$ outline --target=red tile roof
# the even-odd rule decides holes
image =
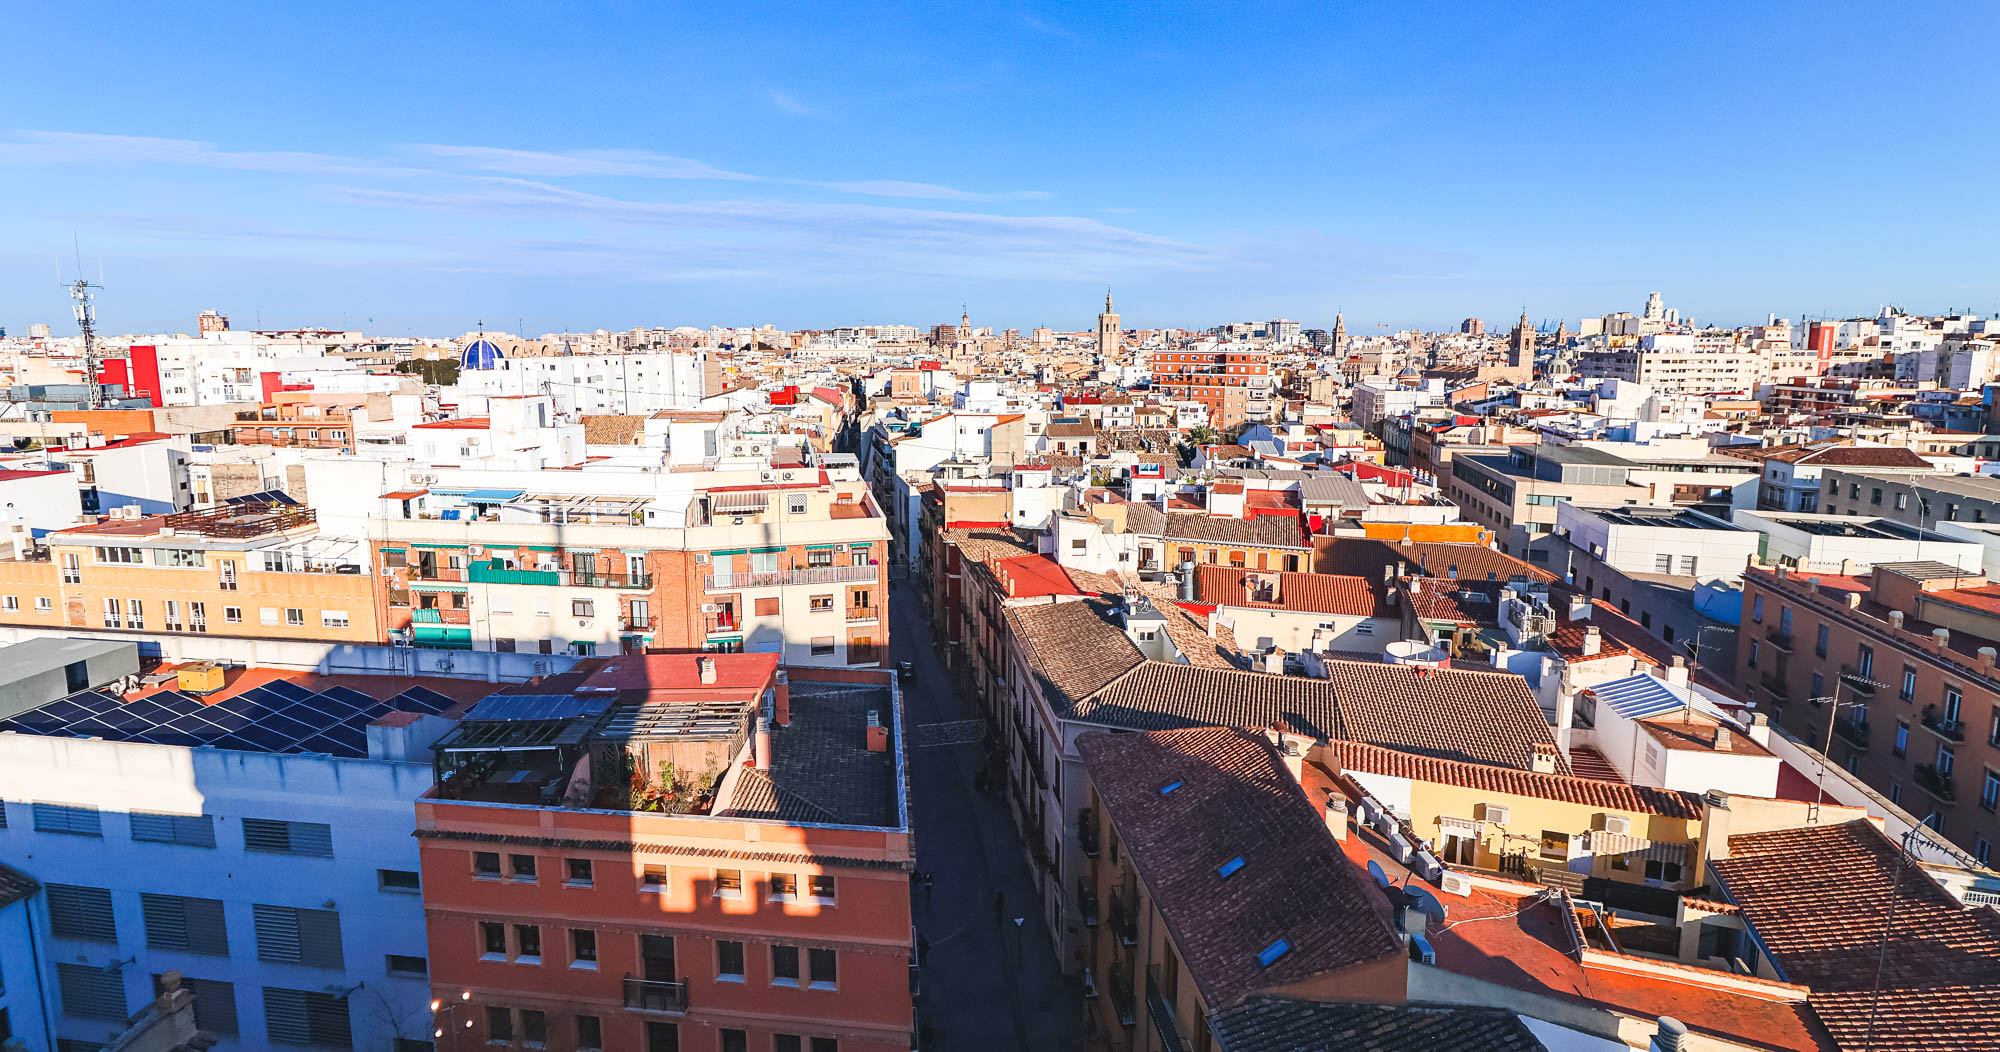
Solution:
[[[1329,742],[1328,754],[1341,768],[1435,784],[1682,819],[1698,819],[1701,814],[1701,798],[1698,794],[1637,786],[1582,777],[1556,775],[1433,758],[1350,741]]]
[[[1201,601],[1210,604],[1367,617],[1397,617],[1397,611],[1387,601],[1379,584],[1367,578],[1326,574],[1282,572],[1260,572],[1234,567],[1204,565],[1199,567],[1198,586]],[[1275,600],[1252,599],[1252,576],[1273,580],[1277,583]]]
[[[1537,745],[1554,750],[1553,734],[1536,698],[1522,677],[1509,673],[1437,669],[1334,659],[1324,663],[1348,739],[1439,758],[1531,770]],[[1568,774],[1567,759],[1557,758],[1557,771]]]

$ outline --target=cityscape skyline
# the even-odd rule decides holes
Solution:
[[[941,305],[969,302],[994,326],[1085,328],[1107,283],[1135,322],[1189,328],[1231,317],[1327,319],[1344,307],[1354,329],[1451,326],[1460,316],[1566,318],[1627,308],[1631,289],[1671,288],[1695,317],[1725,323],[1867,312],[1884,302],[1993,312],[1991,287],[1954,267],[1953,234],[1996,218],[1978,172],[1910,160],[1874,137],[1946,141],[1959,132],[1965,89],[1940,67],[1863,85],[1825,75],[1835,55],[1897,51],[1977,31],[1993,11],[1933,8],[1886,25],[1855,8],[1813,14],[1811,38],[1797,39],[1795,9],[1683,14],[1670,36],[1642,14],[1469,9],[1442,20],[1389,11],[1294,12],[980,11],[939,18],[866,8],[829,17],[601,12],[593,17],[400,13],[349,25],[228,7],[170,26],[114,16],[93,23],[74,78],[23,63],[0,71],[0,89],[18,104],[0,137],[0,193],[17,202],[0,255],[0,322],[59,322],[56,270],[103,263],[121,301],[105,324],[150,329],[202,304],[270,324],[460,332],[472,318],[528,318],[539,332],[683,319],[803,325],[931,321]],[[166,91],[149,74],[164,53],[226,62],[232,50],[277,58],[255,75],[176,80]],[[21,13],[22,39],[61,39],[78,28],[54,10]],[[345,77],[282,56],[346,55]],[[437,62],[440,38],[469,53],[466,62]],[[1259,123],[1245,127],[1242,99],[1257,98]],[[1499,56],[1536,59],[1496,74]]]

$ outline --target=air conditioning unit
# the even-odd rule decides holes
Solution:
[[[1489,804],[1481,804],[1482,813],[1481,817],[1483,821],[1504,826],[1509,822],[1510,812],[1507,806]]]
[[[482,545],[473,544],[468,546],[468,554],[475,557],[483,554],[485,550]]]
[[[710,556],[706,553],[697,553],[695,557],[695,563],[698,565],[708,565]]]
[[[1603,831],[1608,834],[1619,835],[1629,835],[1631,826],[1629,817],[1623,816],[1605,815],[1603,819]]]
[[[1409,945],[1409,956],[1412,961],[1428,965],[1436,965],[1434,948],[1423,934],[1412,935]]]
[[[1472,891],[1473,885],[1471,879],[1463,873],[1452,871],[1448,871],[1443,874],[1440,886],[1444,892],[1463,897],[1469,897]]]
[[[700,608],[701,613],[710,614],[718,612],[718,605],[713,603],[703,603]]]

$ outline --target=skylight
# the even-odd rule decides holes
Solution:
[[[1184,781],[1177,779],[1163,786],[1159,789],[1159,793],[1164,796],[1180,788],[1184,785]]]
[[[1223,878],[1227,878],[1244,867],[1245,861],[1240,855],[1232,858],[1220,866],[1217,873]]]
[[[1284,939],[1280,938],[1262,951],[1258,958],[1260,966],[1268,967],[1285,955],[1290,949],[1288,942]]]

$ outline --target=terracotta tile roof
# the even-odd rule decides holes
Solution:
[[[1542,1052],[1546,1049],[1515,1013],[1503,1009],[1319,1002],[1257,994],[1236,1007],[1212,1015],[1209,1022],[1220,1052],[1381,1052],[1392,1048],[1401,1052],[1461,1052],[1475,1049],[1484,1052]]]
[[[1403,948],[1390,923],[1387,901],[1350,865],[1324,824],[1324,819],[1264,735],[1253,731],[1211,728],[1138,735],[1086,734],[1077,744],[1097,794],[1210,1011],[1228,1008],[1249,995],[1400,955]],[[1282,940],[1287,948],[1267,965],[1259,959]],[[1219,868],[1239,857],[1243,864],[1225,877]]]
[[[1913,865],[1884,833],[1863,819],[1849,823],[1731,836],[1728,857],[1709,863],[1719,888],[1735,904],[1784,978],[1813,988],[1812,1007],[1839,1047],[1894,1052],[1994,1049],[2000,1030],[2000,913],[1989,907],[1967,908]],[[1875,993],[1878,961],[1881,969],[1879,1002]],[[1871,1034],[1868,1023],[1871,1011],[1877,1014]]]
[[[1316,572],[1382,578],[1385,566],[1393,570],[1399,561],[1405,564],[1405,573],[1428,577],[1449,578],[1454,567],[1459,581],[1507,580],[1515,576],[1552,583],[1558,579],[1554,574],[1482,545],[1458,542],[1420,542],[1402,543],[1364,538],[1315,537],[1313,568]]]
[[[981,529],[945,529],[940,534],[945,543],[957,546],[963,559],[976,562],[987,563],[1037,552],[1037,545],[1031,536],[1004,529],[985,528]]]
[[[1139,666],[1145,659],[1121,627],[1112,620],[1116,615],[1110,602],[1095,599],[1008,607],[1002,613],[1012,638],[1023,653],[1053,711],[1061,716],[1110,682]]]
[[[1166,621],[1166,631],[1176,650],[1192,665],[1214,668],[1239,668],[1238,646],[1232,628],[1218,623],[1213,638],[1209,634],[1209,615],[1183,606],[1177,602],[1175,590],[1161,583],[1140,580],[1133,583],[1136,589],[1158,609]]]
[[[1397,611],[1388,603],[1379,583],[1368,578],[1325,574],[1278,572],[1259,572],[1233,567],[1202,565],[1198,573],[1198,594],[1202,602],[1224,605],[1365,617],[1397,617]],[[1261,601],[1252,599],[1252,575],[1273,580],[1277,583],[1275,600]]]
[[[1271,727],[1284,723],[1316,737],[1343,738],[1346,729],[1328,681],[1148,660],[1101,689],[1073,709],[1071,719],[1139,730],[1160,730],[1196,727]]]
[[[1700,794],[1642,787],[1590,778],[1541,773],[1430,757],[1349,741],[1334,741],[1327,745],[1329,759],[1336,761],[1341,768],[1435,784],[1681,819],[1698,819],[1701,814]]]
[[[1163,530],[1163,537],[1170,542],[1179,540],[1252,546],[1305,548],[1307,543],[1302,527],[1296,519],[1277,516],[1259,516],[1248,519],[1237,519],[1190,512],[1168,512]]]
[[[1522,677],[1509,673],[1424,668],[1335,659],[1325,664],[1348,740],[1446,759],[1531,771],[1537,744],[1554,750],[1554,737],[1535,697]],[[1557,757],[1557,771],[1568,774],[1567,760]]]
[[[1865,467],[1895,467],[1928,468],[1932,465],[1913,451],[1902,447],[1878,447],[1843,446],[1829,448],[1796,450],[1773,456],[1768,459],[1794,463],[1810,463],[1818,466]]]
[[[646,415],[583,415],[582,420],[586,443],[593,445],[638,445],[643,443]]]

